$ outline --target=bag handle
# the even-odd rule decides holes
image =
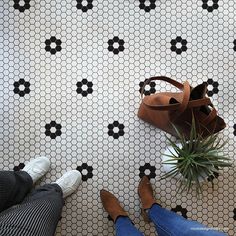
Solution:
[[[149,107],[150,109],[154,110],[158,110],[162,111],[166,110],[171,111],[178,110],[180,107],[181,103],[170,104],[166,105],[152,105],[148,104],[145,102],[143,102],[144,104],[145,105]],[[206,105],[212,105],[212,104],[209,98],[203,98],[196,100],[192,100],[188,102],[188,108],[194,108]]]
[[[157,76],[155,77],[150,77],[150,78],[145,80],[144,83],[144,84],[141,90],[141,98],[143,98],[144,90],[145,86],[151,82],[151,81],[155,80],[159,80],[167,82],[173,85],[179,89],[182,90],[184,89],[184,85],[181,83],[177,82],[177,81],[165,76]]]
[[[211,103],[210,107],[211,105],[212,109],[208,115],[202,122],[205,126],[206,126],[214,120],[217,115],[217,112],[213,105]]]
[[[176,111],[172,116],[172,117],[177,118],[180,114],[184,112],[184,111],[187,107],[190,108],[198,107],[206,105],[211,105],[212,107],[212,104],[209,98],[203,98],[189,101],[190,98],[191,88],[188,82],[186,80],[183,84],[178,82],[177,81],[172,79],[165,76],[155,76],[157,77],[152,77],[148,79],[145,81],[141,91],[141,98],[143,98],[144,90],[145,86],[154,80],[159,80],[167,82],[173,85],[179,89],[183,91],[183,98],[181,103],[170,104],[166,105],[153,105],[147,104],[144,100],[143,103],[151,109],[157,110],[161,110]]]

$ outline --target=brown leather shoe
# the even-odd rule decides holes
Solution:
[[[148,222],[150,221],[147,215],[145,210],[149,209],[151,208],[153,204],[157,203],[158,204],[153,195],[153,190],[150,182],[148,177],[146,176],[144,176],[141,180],[138,187],[138,193],[141,201],[142,207],[142,214],[145,221]]]
[[[153,190],[150,182],[148,177],[146,176],[144,176],[141,180],[138,187],[138,193],[141,200],[142,206],[143,209],[145,210],[151,208],[151,207],[156,201],[153,195]]]
[[[128,216],[128,215],[121,206],[118,200],[114,195],[104,189],[100,191],[100,195],[102,203],[104,208],[108,213],[115,223],[117,217],[122,216]]]

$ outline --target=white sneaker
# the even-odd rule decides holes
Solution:
[[[80,184],[82,179],[82,176],[80,172],[76,170],[72,170],[67,172],[66,173],[54,183],[58,184],[61,188],[63,193],[63,197],[65,198],[70,195],[75,191],[76,191]]]
[[[22,170],[28,173],[31,177],[34,183],[47,173],[50,167],[50,162],[48,158],[43,156],[39,157],[38,157],[32,160],[27,164],[25,166]]]

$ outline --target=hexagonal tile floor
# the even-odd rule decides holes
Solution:
[[[228,139],[227,146],[229,156],[234,157],[236,146],[234,142],[236,133],[235,83],[236,41],[235,18],[236,6],[233,0],[163,1],[149,0],[115,1],[43,0],[39,1],[27,0],[3,0],[0,4],[0,100],[0,169],[17,171],[23,168],[25,163],[34,156],[45,155],[49,157],[52,163],[52,169],[40,183],[55,181],[65,170],[76,169],[82,172],[83,182],[78,192],[67,199],[57,230],[57,235],[113,235],[113,224],[103,209],[99,197],[99,190],[104,187],[117,195],[137,227],[147,235],[152,236],[156,234],[152,224],[145,224],[140,214],[140,204],[137,192],[138,180],[145,174],[149,175],[153,183],[156,194],[164,207],[171,209],[187,218],[197,220],[212,227],[224,228],[230,236],[235,235],[236,190],[234,169],[226,170],[213,180],[216,188],[212,189],[210,184],[205,184],[202,198],[198,199],[190,194],[176,194],[175,180],[159,180],[162,169],[159,158],[166,147],[166,138],[163,132],[138,119],[136,114],[140,103],[140,91],[145,79],[155,75],[164,75],[175,78],[179,81],[189,80],[194,87],[197,83],[207,82],[209,95],[221,115],[227,123],[227,128],[223,131],[222,138]],[[143,94],[147,95],[172,88],[164,83],[153,82],[145,90]]]

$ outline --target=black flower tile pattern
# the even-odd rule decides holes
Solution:
[[[150,83],[146,85],[143,91],[143,93],[146,97],[146,95],[150,95],[156,93],[156,88],[155,90],[156,84],[154,81],[151,81]],[[144,82],[140,82],[139,85],[140,89],[139,87],[139,92],[142,93],[143,85],[144,87]]]
[[[202,6],[203,9],[207,9],[208,12],[214,12],[212,11],[219,8],[218,2],[220,1],[218,0],[202,0],[203,3]]]
[[[51,122],[45,125],[45,135],[51,137],[49,138],[54,139],[58,136],[61,136],[62,133],[61,130],[62,127],[61,124],[56,123],[56,121],[51,121]]]
[[[171,50],[177,53],[177,54],[181,54],[182,52],[187,51],[187,41],[186,39],[182,39],[182,37],[181,36],[177,36],[176,39],[172,39],[171,42]]]
[[[213,81],[213,79],[208,79],[206,83],[207,85],[207,95],[210,97],[214,96],[213,95],[218,93],[219,92],[218,85],[219,87],[219,83],[217,81]]]
[[[77,2],[76,8],[77,6],[77,8],[82,10],[83,12],[87,12],[88,10],[93,8],[93,0],[76,0]],[[85,3],[87,4],[84,4]]]
[[[142,178],[143,176],[147,176],[149,179],[157,177],[156,176],[156,167],[149,164],[150,163],[145,163],[144,165],[139,167],[139,177]]]
[[[233,42],[234,46],[233,48],[235,52],[236,50],[236,38]]]
[[[14,5],[13,5],[16,10],[17,8],[20,12],[24,12],[25,10],[30,8],[30,0],[14,0]]]
[[[61,40],[56,38],[55,36],[51,36],[51,38],[50,39],[46,39],[45,42],[45,46],[46,44],[45,49],[46,51],[51,53],[52,54],[57,54],[55,53],[61,51],[62,47],[61,46],[62,42]]]
[[[81,172],[82,177],[82,181],[87,181],[88,179],[93,177],[93,167],[88,165],[87,163],[82,163],[82,165],[77,167],[76,169]]]
[[[114,139],[118,139],[119,137],[124,135],[124,125],[119,123],[118,121],[114,121],[113,123],[108,125],[108,135],[113,137]]]
[[[19,165],[14,166],[13,170],[15,171],[19,171],[22,170],[25,166],[25,164],[23,163],[19,163]]]
[[[219,176],[219,172],[212,172],[214,173],[207,178],[208,182],[213,182],[213,180],[218,178]],[[218,170],[220,169],[216,166],[214,167]]]
[[[156,8],[156,0],[139,0],[140,4],[139,5],[140,9],[146,10],[144,11],[146,12],[150,12],[151,10]]]
[[[234,214],[233,219],[236,220],[236,207],[233,211]]]
[[[215,179],[219,177],[219,173],[218,172],[214,172],[213,175],[210,176],[206,179],[210,182],[211,182]]]
[[[26,81],[23,79],[19,79],[19,81],[14,82],[14,93],[19,95],[20,97],[24,97],[25,95],[30,93],[30,82]]]
[[[177,212],[181,213],[182,216],[187,219],[187,209],[182,207],[181,205],[177,205],[176,207],[171,209],[173,212]]]
[[[234,131],[233,132],[234,136],[236,136],[236,124],[234,124],[233,127]]]
[[[81,96],[85,97],[89,94],[92,94],[93,90],[93,84],[92,82],[87,80],[88,79],[82,79],[82,81],[77,82],[76,87],[77,85],[77,90],[76,88],[77,93],[83,95]]]
[[[119,52],[124,51],[124,41],[123,39],[119,39],[119,37],[115,36],[114,35],[113,39],[109,39],[108,42],[108,50],[114,53],[114,54],[118,54]]]
[[[140,85],[145,79],[158,75],[165,75],[181,82],[188,80],[193,87],[209,79],[214,81],[206,87],[213,95],[211,99],[220,116],[224,117],[227,126],[221,134],[222,139],[228,140],[226,147],[235,165],[236,149],[236,116],[235,85],[236,71],[235,65],[236,49],[235,15],[236,9],[235,0],[215,1],[194,1],[190,0],[162,1],[124,1],[120,0],[86,1],[30,1],[30,9],[15,9],[13,0],[2,0],[0,6],[1,17],[0,44],[0,160],[0,169],[8,170],[21,163],[27,163],[32,157],[44,155],[50,158],[51,168],[40,184],[53,182],[68,170],[75,169],[83,163],[93,167],[93,177],[82,183],[78,191],[67,199],[55,235],[59,236],[76,235],[86,236],[90,235],[109,236],[115,234],[113,223],[109,221],[100,201],[99,190],[104,188],[115,194],[128,212],[131,218],[144,235],[157,236],[153,224],[145,224],[141,216],[137,186],[141,176],[150,174],[155,195],[168,210],[179,205],[186,208],[188,219],[196,220],[212,227],[227,228],[226,233],[230,236],[236,235],[233,213],[236,198],[235,167],[220,172],[220,176],[214,179],[214,189],[207,182],[201,199],[197,199],[193,194],[176,194],[176,180],[167,179],[159,181],[159,177],[163,174],[161,156],[168,144],[164,132],[140,120],[137,116],[140,100]],[[175,91],[172,86],[157,80],[146,88],[146,95],[167,91]],[[21,97],[13,84],[20,79],[30,82],[30,93]],[[125,125],[124,135],[120,136],[118,127],[111,128],[112,137],[108,135],[108,124],[113,124],[113,120]],[[56,136],[56,127],[48,128],[45,136],[45,125],[52,121],[62,125],[61,136]],[[213,93],[213,82],[218,82],[218,94]],[[27,1],[21,0],[16,2],[23,7]],[[25,86],[21,83],[19,90],[24,92]],[[88,79],[85,84],[78,84],[82,79]],[[218,9],[212,9],[215,3],[219,5]],[[89,93],[87,83],[93,91]],[[207,3],[206,10],[201,6]],[[83,174],[88,175],[85,169]]]

